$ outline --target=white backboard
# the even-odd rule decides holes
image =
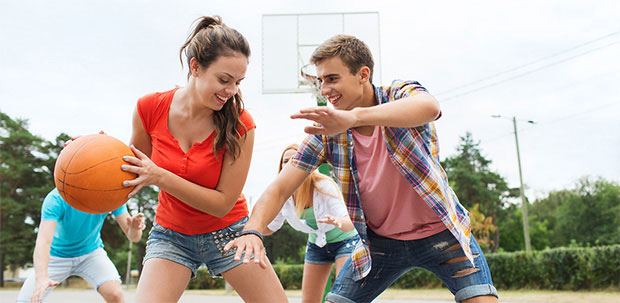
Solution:
[[[379,17],[378,12],[359,12],[355,13],[327,13],[305,14],[268,14],[262,16],[262,93],[271,94],[301,93],[312,92],[312,87],[308,85],[307,81],[301,77],[300,71],[301,67],[309,63],[309,58],[316,47],[326,40],[337,34],[346,34],[355,36],[367,44],[372,52],[375,64],[374,68],[373,83],[381,83],[381,63]]]

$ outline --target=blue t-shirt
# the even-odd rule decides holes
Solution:
[[[93,214],[82,212],[70,206],[62,197],[55,188],[46,197],[43,202],[41,212],[41,220],[47,220],[56,221],[57,223],[50,251],[50,256],[69,258],[81,256],[89,253],[100,247],[104,247],[100,236],[100,232],[104,222],[107,213],[99,214]],[[127,213],[127,208],[125,203],[121,207],[111,212],[115,216]]]

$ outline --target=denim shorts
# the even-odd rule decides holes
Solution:
[[[405,241],[392,239],[380,236],[368,229],[368,238],[372,262],[371,272],[364,278],[358,281],[353,280],[352,275],[351,259],[347,260],[335,282],[331,292],[327,295],[326,300],[332,302],[370,302],[378,296],[401,276],[416,266],[430,271],[442,280],[449,290],[454,294],[456,303],[475,296],[490,295],[498,297],[497,291],[493,285],[489,269],[483,254],[476,240],[472,236],[470,244],[471,249],[474,256],[475,272],[462,275],[457,275],[460,271],[471,269],[473,264],[468,260],[453,262],[446,262],[465,255],[462,249],[448,249],[459,243],[449,230],[422,239]]]
[[[51,256],[48,265],[48,275],[51,280],[58,282],[62,282],[70,276],[80,276],[96,289],[104,283],[110,281],[120,281],[120,276],[115,266],[107,255],[106,251],[102,248],[98,248],[91,252],[81,256],[69,258],[64,258]],[[36,287],[34,270],[25,281],[18,295],[16,302],[30,302],[30,299]],[[44,299],[54,287],[50,287],[45,292],[43,298]]]
[[[320,247],[310,242],[307,243],[305,255],[305,263],[316,264],[330,264],[335,263],[335,260],[342,257],[347,257],[351,254],[354,249],[356,244],[360,239],[359,235],[355,235],[342,241],[332,243],[328,243],[324,246]]]
[[[179,233],[155,223],[149,233],[146,250],[146,254],[144,258],[143,265],[148,259],[155,258],[166,259],[185,266],[190,269],[194,278],[198,268],[204,263],[207,267],[209,272],[212,277],[221,277],[221,273],[229,270],[241,264],[242,264],[243,257],[240,261],[233,260],[237,249],[233,248],[227,252],[223,251],[226,244],[237,237],[245,225],[248,220],[248,216],[226,227],[219,230],[203,234],[189,235]]]

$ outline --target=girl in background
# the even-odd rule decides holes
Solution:
[[[285,219],[294,229],[309,234],[305,256],[302,283],[302,302],[322,302],[323,293],[334,263],[337,277],[342,266],[354,249],[356,242],[360,240],[349,217],[343,198],[335,182],[330,178],[318,172],[314,171],[286,202],[276,217],[267,227],[264,234],[269,235],[281,228]],[[281,156],[279,167],[279,173],[293,156],[294,157],[299,147],[296,143],[286,147]]]

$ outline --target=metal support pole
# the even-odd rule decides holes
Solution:
[[[531,249],[528,220],[527,204],[526,199],[524,193],[524,189],[520,157],[518,138],[517,131],[516,117],[512,118],[513,123],[515,138],[517,154],[520,182],[520,190],[521,202],[523,218],[523,227],[525,242],[525,246],[527,252],[531,251]]]
[[[130,239],[129,242],[129,247],[127,263],[126,272],[126,276],[125,287],[128,288],[129,288],[130,280],[131,276],[130,275],[131,269],[130,271],[131,265],[132,247],[133,242]]]

